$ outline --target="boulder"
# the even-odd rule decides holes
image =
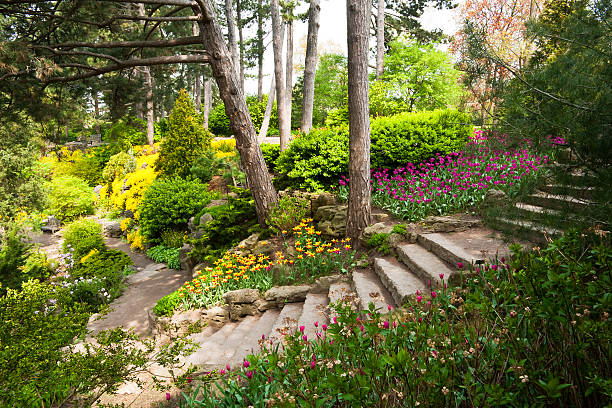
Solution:
[[[191,273],[195,264],[193,260],[189,255],[192,250],[192,246],[188,244],[184,244],[179,250],[179,258],[181,269],[189,273]]]
[[[310,291],[312,293],[318,293],[320,294],[329,292],[330,285],[334,283],[338,282],[345,278],[345,275],[339,274],[333,274],[335,275],[324,276],[317,279],[314,283]]]
[[[228,204],[228,201],[224,199],[216,199],[218,200],[213,200],[209,203],[207,204],[205,208],[210,208],[222,205],[224,205]]]
[[[195,219],[195,218],[193,215],[189,220],[187,224],[188,231],[190,232],[190,233],[195,231],[197,227],[194,223]]]
[[[99,198],[100,195],[100,192],[103,187],[102,185],[99,185],[95,186],[93,191],[95,195],[96,194]]]
[[[200,217],[199,222],[199,228],[203,228],[206,224],[210,223],[214,219],[212,215],[208,213],[205,213]]]
[[[385,225],[384,223],[380,222],[369,226],[365,228],[362,234],[364,239],[366,241],[370,238],[375,234],[385,233],[386,234],[391,234],[393,227],[391,226]]]
[[[314,214],[314,221],[325,221],[332,220],[337,214],[342,213],[346,214],[348,206],[344,205],[336,206],[338,205],[329,205],[325,206],[320,206]]]
[[[405,237],[403,235],[395,233],[392,233],[388,236],[387,241],[388,245],[392,248],[396,247],[401,243],[405,241]]]
[[[107,221],[103,223],[103,227],[104,235],[111,238],[119,238],[123,235],[123,231],[122,231],[120,222],[116,221]]]
[[[56,233],[55,232],[60,230],[61,226],[61,224],[60,220],[53,216],[49,216],[42,222],[41,229],[44,232]]]
[[[233,252],[247,253],[251,252],[258,241],[260,234],[258,233],[254,233],[242,241],[235,247],[235,251]]]
[[[256,289],[241,289],[227,292],[223,296],[223,301],[227,304],[248,304],[253,303],[259,299],[259,291]]]
[[[303,285],[299,286],[281,286],[273,287],[264,293],[263,298],[267,301],[273,301],[278,304],[298,302],[304,301],[308,292],[310,291],[311,287],[308,285]]]
[[[275,250],[275,248],[270,241],[266,240],[261,240],[263,241],[259,241],[254,245],[252,249],[252,253],[256,255],[262,254],[267,255],[271,255]]]
[[[229,305],[229,314],[230,320],[235,321],[245,316],[250,315],[252,316],[258,314],[259,311],[257,303],[245,303],[239,304],[235,303]]]
[[[179,312],[175,312],[170,320],[170,324],[176,335],[182,335],[187,334],[197,328],[202,326],[203,318],[202,311],[196,309],[194,310],[190,310]]]
[[[200,276],[202,270],[203,271],[205,269],[206,265],[204,263],[200,263],[193,267],[192,277],[195,278],[199,276]]]
[[[504,205],[507,201],[508,198],[505,192],[497,189],[491,189],[486,192],[484,200],[484,205],[490,207]]]
[[[217,306],[207,310],[202,311],[202,316],[203,320],[209,324],[214,325],[222,325],[226,323],[229,319],[229,310],[227,307]]]
[[[421,222],[421,226],[425,229],[431,232],[453,232],[464,231],[480,224],[480,221],[476,219],[465,219],[455,218],[451,216],[430,216]]]
[[[327,192],[318,193],[312,194],[310,198],[311,202],[311,211],[313,215],[316,214],[317,210],[321,207],[326,206],[335,206],[337,203],[337,197],[333,194]]]

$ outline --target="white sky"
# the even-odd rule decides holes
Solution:
[[[346,16],[346,0],[321,0],[320,26],[318,35],[319,51],[338,52],[346,55],[347,49]],[[458,24],[455,20],[456,10],[438,10],[429,6],[425,11],[421,19],[422,26],[427,29],[441,28],[445,34],[452,35],[457,31]],[[294,65],[303,65],[307,32],[307,22],[295,21],[294,26]],[[264,93],[268,92],[270,84],[270,76],[273,72],[273,53],[271,42],[264,55],[264,78],[263,87]],[[256,78],[245,78],[246,94],[257,94],[257,67],[246,72]],[[300,73],[294,68],[294,83]],[[296,11],[301,13],[307,10],[307,4],[301,9]],[[376,46],[372,37],[370,47]],[[271,41],[271,35],[266,40]]]

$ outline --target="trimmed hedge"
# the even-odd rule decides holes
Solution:
[[[413,113],[402,113],[394,116],[371,119],[371,168],[391,168],[405,165],[410,162],[417,163],[439,154],[445,154],[461,150],[474,130],[469,115],[453,110],[438,110]],[[349,147],[348,127],[344,126],[328,129],[313,129],[309,134],[298,137],[286,151],[282,152],[276,162],[277,177],[274,181],[277,187],[282,188],[292,187],[313,190],[321,190],[336,184],[341,175],[348,173]]]

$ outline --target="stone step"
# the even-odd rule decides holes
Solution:
[[[392,296],[395,304],[402,305],[407,302],[409,296],[413,295],[418,291],[423,291],[427,288],[421,279],[420,279],[407,268],[399,262],[393,258],[374,258],[374,270],[380,279]]]
[[[529,195],[524,198],[525,203],[550,209],[565,211],[571,210],[574,211],[578,211],[586,209],[591,204],[590,201],[567,196],[556,195],[543,192],[538,192],[533,194]]]
[[[226,339],[239,324],[231,321],[225,324],[217,331],[211,334],[205,330],[210,327],[205,328],[202,332],[188,336],[188,338],[199,344],[199,349],[195,352],[185,358],[183,362],[185,363],[187,367],[192,364],[197,367],[204,367],[217,364],[218,356],[224,356],[225,352],[224,343]]]
[[[494,223],[497,229],[505,231],[514,235],[520,235],[532,242],[537,243],[544,244],[548,243],[548,239],[554,238],[563,234],[563,231],[555,228],[543,226],[543,225],[532,222],[521,220],[513,220],[499,217],[501,218],[495,218]]]
[[[337,304],[341,302],[350,306],[353,307],[357,306],[357,296],[348,282],[337,282],[330,285],[328,294],[329,304],[329,312],[330,318],[337,315],[336,310],[332,308],[332,304]]]
[[[360,310],[368,310],[370,302],[374,303],[375,310],[386,311],[389,305],[394,306],[395,304],[391,295],[378,277],[372,270],[366,269],[352,271],[352,286],[357,296],[357,305]]]
[[[304,325],[304,333],[307,337],[308,340],[312,340],[316,339],[316,335],[322,331],[321,326],[328,323],[327,308],[329,301],[328,294],[321,294],[309,293],[306,298],[303,306],[302,313],[298,321],[298,328]],[[316,322],[318,327],[314,326]]]
[[[282,340],[283,335],[293,334],[297,328],[298,321],[302,313],[304,302],[297,302],[295,303],[288,303],[284,305],[273,325],[268,336],[271,342],[276,343]]]
[[[467,266],[471,263],[482,260],[482,256],[474,256],[462,247],[446,238],[442,233],[431,233],[427,234],[417,234],[417,241],[419,244],[445,261],[449,264],[455,266],[460,262]]]
[[[557,210],[552,209],[534,205],[524,203],[520,202],[516,202],[515,207],[522,213],[531,216],[551,215],[558,216],[562,214]]]
[[[569,196],[574,197],[580,199],[584,199],[588,200],[593,198],[593,196],[596,191],[595,187],[590,186],[570,185],[567,186],[558,184],[546,184],[539,189],[550,194],[562,196]]]
[[[441,286],[442,281],[447,282],[454,273],[441,259],[418,244],[399,244],[396,248],[399,258],[408,268],[408,269],[426,283],[426,288],[429,289],[433,287]],[[441,281],[440,274],[444,274]]]
[[[257,353],[260,349],[260,342],[265,341],[268,337],[274,325],[280,314],[280,311],[276,309],[270,309],[255,319],[255,325],[248,325],[243,329],[241,329],[242,323],[234,331],[231,336],[227,338],[225,346],[227,350],[233,353],[226,353],[228,360],[231,365],[236,365],[241,363],[248,355]]]

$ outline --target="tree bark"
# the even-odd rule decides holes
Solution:
[[[290,17],[287,23],[287,33],[286,56],[286,76],[285,80],[286,82],[285,86],[286,110],[286,117],[289,123],[289,137],[291,136],[290,131],[291,130],[292,106],[293,68],[293,21]]]
[[[211,82],[210,78],[206,78],[204,82],[204,93],[203,97],[204,101],[203,106],[203,117],[204,126],[207,130],[209,126],[209,116],[211,108],[212,102],[212,93]]]
[[[265,111],[263,120],[259,132],[258,140],[260,144],[262,143],[267,134],[268,129],[271,116],[273,108],[273,105],[275,97],[275,76],[272,74],[272,78]]]
[[[287,117],[286,100],[284,85],[284,76],[282,64],[282,50],[281,21],[278,0],[271,0],[271,10],[273,38],[274,62],[274,66],[276,90],[277,108],[279,126],[280,146],[280,150],[283,151],[288,147],[290,135],[290,118]]]
[[[201,76],[197,71],[194,80],[194,96],[195,106],[198,112],[201,112]],[[198,36],[198,25],[194,22],[192,25],[192,32],[194,36]]]
[[[239,60],[236,39],[236,26],[234,18],[233,9],[233,4],[232,0],[225,0],[225,12],[228,29],[228,41],[234,68],[237,74],[239,71]]]
[[[257,96],[260,103],[263,97],[263,61],[264,47],[263,43],[264,39],[263,26],[262,0],[258,0],[257,11],[257,47],[258,69],[258,92]]]
[[[240,0],[236,0],[237,22],[238,29],[239,49],[239,58],[240,76],[241,88],[244,93],[244,85],[245,77],[244,72],[245,68],[244,63],[244,51],[243,32],[243,28],[241,20],[241,4]]]
[[[377,46],[376,69],[376,80],[381,81],[384,70],[384,20],[385,0],[378,0],[377,13]]]
[[[152,80],[149,67],[142,67],[145,81],[146,101],[146,107],[147,129],[147,140],[149,145],[152,146],[154,145],[154,116],[153,93]]]
[[[95,128],[96,132],[96,134],[100,135],[101,133],[101,127],[99,122],[98,121],[100,116],[99,105],[98,91],[96,89],[93,93],[94,105],[94,111],[96,122]]]
[[[307,43],[305,60],[304,81],[304,91],[302,108],[301,125],[302,131],[308,133],[312,126],[312,122],[314,99],[314,88],[316,69],[317,48],[319,24],[320,4],[319,0],[311,0],[310,4],[308,26]]]
[[[236,146],[254,199],[259,223],[263,226],[270,211],[276,206],[278,199],[257,140],[255,131],[243,93],[220,27],[214,17],[214,10],[209,0],[197,0],[199,7],[194,7],[194,13],[202,12],[202,18],[200,25],[200,30],[204,47],[213,56],[210,61],[210,65],[218,86],[221,98],[224,102],[225,110],[230,122],[230,127],[236,139]]]
[[[371,4],[369,0],[347,0],[347,35],[348,59],[349,154],[349,197],[347,221],[347,235],[355,240],[359,237],[365,227],[370,223],[371,215],[370,195],[371,191],[370,180],[370,126],[369,117],[368,54],[369,27]]]

